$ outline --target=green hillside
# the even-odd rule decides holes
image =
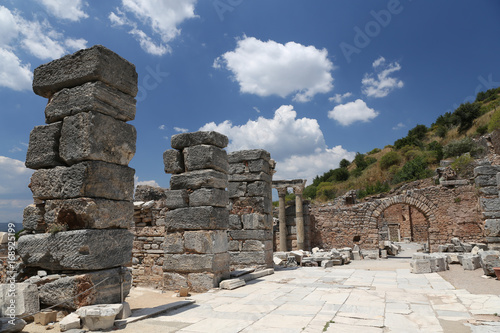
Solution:
[[[353,161],[342,160],[339,166],[315,177],[312,184],[306,187],[303,198],[320,201],[328,201],[342,195],[350,190],[356,190],[359,198],[388,191],[392,188],[406,182],[430,177],[438,166],[441,159],[454,158],[452,168],[463,177],[470,176],[471,168],[468,168],[473,159],[486,152],[484,148],[476,143],[473,139],[500,128],[500,87],[483,92],[478,92],[475,102],[462,104],[453,112],[448,112],[438,117],[430,127],[423,125],[418,125],[409,131],[406,137],[396,140],[393,144],[382,148],[376,148],[366,153],[357,153]]]

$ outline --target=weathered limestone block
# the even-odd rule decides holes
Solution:
[[[414,259],[410,261],[411,271],[411,273],[418,274],[431,273],[431,265],[429,260],[427,259]]]
[[[245,285],[246,283],[243,279],[235,278],[236,279],[231,279],[222,281],[219,286],[221,290],[222,289],[232,290]]]
[[[123,165],[127,165],[134,156],[136,148],[136,140],[137,134],[134,126],[97,112],[85,112],[72,116],[66,117],[63,121],[60,142],[60,156],[67,164],[71,165],[84,160],[94,160]]]
[[[261,149],[253,149],[249,150],[243,150],[230,153],[228,156],[229,163],[235,163],[245,161],[257,160],[262,159],[269,162],[270,158],[270,154],[266,151]]]
[[[112,51],[100,45],[96,45],[90,48],[78,51],[74,53],[40,66],[34,70],[33,91],[38,95],[48,98],[61,89],[75,87],[91,81],[101,81],[129,95],[135,97],[138,91],[137,82],[138,76],[135,70],[135,66]]]
[[[166,192],[165,206],[169,209],[174,209],[188,207],[189,205],[189,196],[187,190],[183,189],[179,190],[171,190]]]
[[[228,232],[229,236],[229,240],[258,240],[262,241],[271,240],[273,239],[272,231],[266,230],[229,230]]]
[[[266,241],[252,240],[247,240],[242,242],[242,246],[241,251],[267,251],[272,250],[273,245],[271,240]]]
[[[226,173],[228,172],[229,166],[227,160],[227,154],[225,150],[221,148],[209,145],[197,145],[195,146],[188,147],[183,150],[185,167],[186,167],[186,171],[191,171],[205,169],[212,169]]]
[[[269,256],[269,252],[270,252],[272,258],[272,251],[255,251],[246,252],[243,251],[239,252],[229,252],[230,255],[231,265],[266,265],[266,256]]]
[[[99,229],[118,228],[127,229],[131,227],[133,223],[132,217],[134,213],[134,206],[132,202],[128,201],[120,201],[100,199],[84,198],[75,198],[77,199],[55,200],[46,200],[44,219],[48,229],[54,224],[58,224],[67,225],[67,230],[86,229]]]
[[[164,169],[165,173],[172,174],[176,174],[181,173],[185,171],[184,158],[182,152],[178,150],[174,149],[169,149],[164,152],[163,155]]]
[[[39,287],[40,302],[47,306],[55,305],[65,301],[61,306],[69,310],[73,310],[83,306],[98,304],[102,304],[117,303],[121,302],[120,287],[120,270],[123,268],[113,268],[98,271],[88,272],[70,276],[66,276],[44,284]],[[124,281],[123,285],[124,297],[128,296],[131,286],[132,276],[129,269],[123,269],[122,273]],[[76,295],[96,285],[96,287],[77,297]]]
[[[205,206],[226,207],[229,202],[228,192],[224,190],[220,189],[210,188],[201,188],[189,194],[189,206],[192,207]]]
[[[483,251],[478,253],[480,258],[481,267],[482,267],[485,274],[491,276],[495,276],[494,272],[493,267],[500,267],[500,252],[498,251]]]
[[[197,207],[181,208],[169,211],[166,213],[165,220],[166,226],[168,231],[181,230],[204,230],[208,229],[213,230],[219,229],[220,230],[224,230],[228,228],[229,220],[229,213],[227,209],[223,208],[208,206]]]
[[[182,273],[205,272],[207,271],[212,272],[229,272],[229,255],[226,251],[225,253],[209,254],[172,254],[166,253],[165,256],[163,265],[164,271]]]
[[[173,272],[164,272],[163,275],[164,287],[168,290],[177,290],[181,288],[182,287],[186,287],[188,286],[187,277],[177,273]]]
[[[500,219],[487,219],[485,222],[485,226],[484,233],[485,231],[485,236],[492,237],[499,237],[500,235]]]
[[[255,182],[249,183],[247,186],[247,196],[254,197],[260,197],[271,198],[272,191],[271,187],[271,183],[262,181],[257,181]]]
[[[461,264],[462,264],[464,270],[474,270],[480,268],[481,268],[481,264],[479,255],[464,255],[462,258]]]
[[[494,176],[498,173],[500,172],[500,166],[486,165],[482,165],[484,166],[479,166],[474,168],[474,176],[476,177],[482,175],[490,175]]]
[[[228,187],[228,192],[229,198],[235,198],[242,197],[246,195],[247,187],[247,183],[245,182],[229,182]]]
[[[59,143],[61,134],[62,122],[58,122],[48,125],[43,125],[34,127],[30,134],[30,138],[25,163],[26,167],[33,169],[48,168],[63,165],[65,164],[59,155]]]
[[[70,167],[58,167],[51,169],[43,169],[35,171],[32,176],[30,186],[33,193],[33,197],[39,199],[63,199],[81,197],[104,198],[115,200],[122,200],[131,201],[133,197],[134,176],[135,170],[128,167],[97,161],[89,161],[76,164]]]
[[[227,252],[228,248],[227,233],[225,230],[202,230],[198,231],[188,231],[184,232],[184,243],[185,251],[189,253],[207,254],[211,254]]]
[[[494,186],[497,184],[496,177],[493,175],[479,175],[475,177],[475,184],[478,186],[483,187],[490,186]]]
[[[0,318],[0,332],[5,333],[17,333],[22,332],[24,328],[27,324],[23,319],[16,318],[12,319],[9,317],[5,317],[7,318]]]
[[[99,81],[85,83],[85,84],[70,89],[65,88],[55,93],[48,103],[45,109],[45,118],[47,123],[51,123],[62,120],[65,117],[75,115],[81,112],[88,112],[92,111],[107,115],[122,121],[130,121],[135,118],[136,108],[136,102],[133,97],[103,83]]]
[[[252,213],[246,214],[241,215],[241,219],[243,224],[243,228],[247,230],[256,230],[260,229],[265,230],[271,230],[273,225],[272,216],[267,214]]]
[[[61,332],[67,331],[73,329],[80,329],[82,325],[81,324],[81,320],[79,316],[75,313],[70,313],[70,314],[63,318],[59,323],[59,325]]]
[[[136,201],[148,201],[153,200],[158,201],[166,198],[168,194],[169,190],[167,189],[155,186],[145,185],[137,185],[134,197]]]
[[[95,305],[87,306],[79,308],[76,312],[82,320],[83,326],[87,328],[92,331],[108,329],[112,328],[114,325],[114,321],[116,316],[123,308],[123,304],[107,304],[103,305]]]
[[[252,207],[252,212],[270,214],[272,211],[272,201],[266,198],[262,197],[241,197],[233,201],[233,211],[237,211],[246,207]]]
[[[25,315],[30,315],[39,311],[40,310],[39,301],[39,293],[36,285],[25,283],[15,283],[15,287],[10,284],[0,284],[0,317],[8,317],[12,315],[21,317]],[[8,307],[14,304],[14,307]]]
[[[227,136],[217,132],[213,131],[200,131],[196,132],[188,133],[183,133],[171,136],[171,147],[177,149],[181,149],[197,145],[212,145],[221,148],[227,147],[229,141]]]
[[[18,245],[18,252],[26,266],[52,270],[94,270],[103,269],[125,265],[130,261],[134,236],[127,230],[120,229],[90,230],[82,230],[64,231],[53,234],[48,233],[42,234],[25,235],[19,238]]]
[[[187,275],[188,285],[190,290],[194,292],[205,292],[215,287],[217,287],[220,282],[223,278],[228,278],[230,273],[221,273],[217,274],[206,272],[203,273],[191,273]]]
[[[229,229],[233,229],[238,230],[242,229],[242,225],[241,216],[239,215],[234,214],[230,214],[229,217]]]
[[[230,182],[249,182],[260,181],[271,182],[273,177],[266,173],[262,172],[259,173],[254,173],[234,174],[230,174],[228,178]]]
[[[23,212],[23,229],[30,231],[44,231],[46,226],[44,219],[45,210],[44,205],[37,205],[31,204],[26,207]]]
[[[170,185],[171,190],[185,189],[189,189],[193,190],[201,188],[216,188],[225,189],[228,185],[228,177],[225,173],[209,169],[207,170],[199,170],[187,172],[180,174],[175,174],[171,176]]]
[[[165,253],[179,254],[185,252],[184,247],[184,241],[183,232],[169,232],[167,234],[163,245]]]

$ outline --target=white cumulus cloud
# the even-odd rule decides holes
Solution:
[[[403,81],[389,75],[401,70],[401,65],[397,62],[386,64],[386,58],[380,57],[374,61],[372,65],[376,73],[365,73],[365,74],[362,80],[362,93],[368,96],[380,98],[386,96],[395,89],[404,87]]]
[[[49,13],[56,17],[67,20],[72,21],[78,21],[83,18],[88,18],[88,15],[84,12],[83,7],[84,3],[80,0],[41,0],[41,2],[46,8]]]
[[[265,42],[252,37],[245,36],[238,41],[235,50],[227,52],[214,60],[213,68],[220,68],[225,67],[233,73],[234,79],[239,83],[241,92],[264,96],[277,95],[284,98],[289,95],[294,94],[294,100],[301,102],[310,101],[317,93],[327,93],[333,89],[333,79],[330,72],[334,69],[333,63],[328,58],[328,51],[324,49],[318,49],[313,46],[306,46],[293,42],[281,44],[272,40]]]
[[[24,207],[32,203],[33,201],[31,192],[28,187],[30,181],[30,177],[33,171],[25,167],[24,162],[4,156],[0,156],[0,222],[7,222],[12,220],[18,223],[22,221],[22,214]]]
[[[231,121],[227,120],[219,124],[212,122],[204,125],[200,130],[207,131],[213,130],[227,135],[230,141],[227,148],[228,152],[247,149],[264,149],[270,153],[272,158],[277,161],[275,179],[288,179],[303,178],[311,181],[316,175],[321,174],[333,168],[337,168],[340,161],[344,158],[352,160],[355,154],[347,151],[340,146],[330,148],[326,145],[323,134],[316,119],[306,118],[297,118],[297,113],[291,105],[284,105],[276,110],[273,118],[260,117],[256,120],[248,120],[246,124],[240,125],[233,125]]]
[[[0,87],[4,87],[12,89],[18,91],[26,90],[30,90],[32,86],[33,75],[29,64],[22,64],[21,60],[12,52],[6,49],[0,48]]]
[[[362,99],[357,99],[356,101],[343,104],[335,106],[332,110],[328,112],[328,117],[337,121],[344,126],[348,126],[357,121],[368,122],[376,117],[379,113],[373,109],[368,107],[366,103]]]
[[[343,100],[353,95],[352,94],[351,92],[347,92],[343,94],[335,94],[334,96],[329,98],[329,101],[332,101],[339,104],[342,103]]]
[[[184,128],[176,127],[174,127],[174,130],[179,133],[184,133],[188,132],[188,129]]]
[[[181,31],[179,27],[185,20],[198,17],[194,11],[197,0],[185,0],[181,1],[175,0],[121,0],[122,6],[109,14],[108,18],[114,26],[126,26],[130,28],[129,33],[136,38],[143,50],[150,54],[157,55],[162,55],[171,51],[171,47],[167,44],[180,35]],[[151,35],[147,34],[143,29],[139,27],[139,21],[144,27],[148,27],[151,31]],[[135,20],[129,18],[126,13],[131,13],[135,18]]]

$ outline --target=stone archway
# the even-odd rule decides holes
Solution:
[[[437,208],[436,205],[429,200],[424,196],[408,190],[406,193],[401,194],[387,198],[374,201],[366,211],[365,220],[367,222],[371,225],[378,226],[377,220],[386,209],[394,205],[401,204],[405,204],[415,208],[421,213],[422,213],[428,222],[428,249],[430,249],[430,244],[432,244],[435,237],[432,227],[430,226],[435,225],[436,219],[435,212]]]

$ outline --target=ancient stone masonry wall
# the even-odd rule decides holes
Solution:
[[[287,236],[286,234],[287,245],[287,249],[292,250],[297,250],[297,239],[296,216],[296,202],[291,202],[285,209]],[[309,201],[303,201],[304,237],[305,249],[311,249],[311,226],[310,205]],[[278,251],[280,247],[280,242],[279,225],[276,225],[274,230],[275,234],[274,247],[275,251]]]
[[[133,236],[128,229],[132,223],[134,209],[132,201],[135,171],[127,166],[136,151],[136,129],[126,122],[135,118],[135,96],[137,92],[137,75],[134,65],[102,46],[94,46],[43,65],[34,70],[33,90],[36,94],[49,99],[45,112],[46,125],[37,126],[32,130],[26,160],[26,166],[36,170],[33,174],[30,185],[35,202],[24,210],[23,227],[27,232],[19,238],[18,251],[29,270],[47,270],[49,278],[32,277],[30,281],[38,284],[41,304],[54,305],[105,280],[103,284],[83,295],[64,304],[69,309],[91,304],[120,302],[120,276],[125,279],[125,296],[131,286],[131,273],[127,270],[122,271],[120,267],[128,264],[131,259]]]
[[[160,289],[163,287],[163,270],[164,252],[163,245],[165,241],[165,217],[168,210],[166,207],[166,199],[169,191],[163,188],[141,185],[136,187],[134,207],[134,225],[131,229],[135,236],[134,242],[132,264],[133,285],[152,287]]]
[[[166,205],[169,210],[166,214],[165,221],[166,233],[164,246],[165,256],[163,264],[164,274],[164,285],[166,289],[174,290],[187,285],[192,291],[203,292],[217,286],[222,279],[229,277],[229,259],[227,235],[227,230],[229,225],[228,196],[226,189],[228,185],[228,162],[227,155],[224,149],[228,143],[228,138],[216,132],[196,132],[174,135],[171,139],[171,149],[164,152],[165,172],[172,173],[170,181],[170,192],[166,199]]]
[[[231,268],[235,269],[250,266],[258,266],[273,267],[273,262],[272,254],[273,250],[272,189],[272,172],[275,164],[270,158],[270,154],[264,150],[256,149],[233,152],[229,154],[229,182],[230,218],[228,237]]]
[[[482,218],[484,221],[484,242],[488,244],[489,249],[494,250],[500,250],[500,201],[499,194],[500,174],[500,166],[496,165],[490,165],[489,162],[474,168],[475,182],[481,195],[480,202],[482,213]]]
[[[429,181],[420,181],[406,186],[398,192],[391,193],[387,198],[375,199],[355,205],[346,205],[340,202],[335,205],[324,205],[312,207],[311,213],[314,217],[314,237],[313,246],[319,246],[325,248],[333,248],[358,244],[366,249],[378,247],[379,240],[382,240],[379,233],[383,228],[382,220],[390,215],[392,206],[399,205],[411,206],[412,214],[412,220],[415,219],[414,231],[420,239],[425,236],[422,225],[422,214],[426,220],[428,233],[428,241],[432,251],[436,251],[439,244],[447,243],[454,236],[466,241],[482,242],[483,238],[483,227],[478,200],[478,193],[474,185],[448,186],[435,186]]]

